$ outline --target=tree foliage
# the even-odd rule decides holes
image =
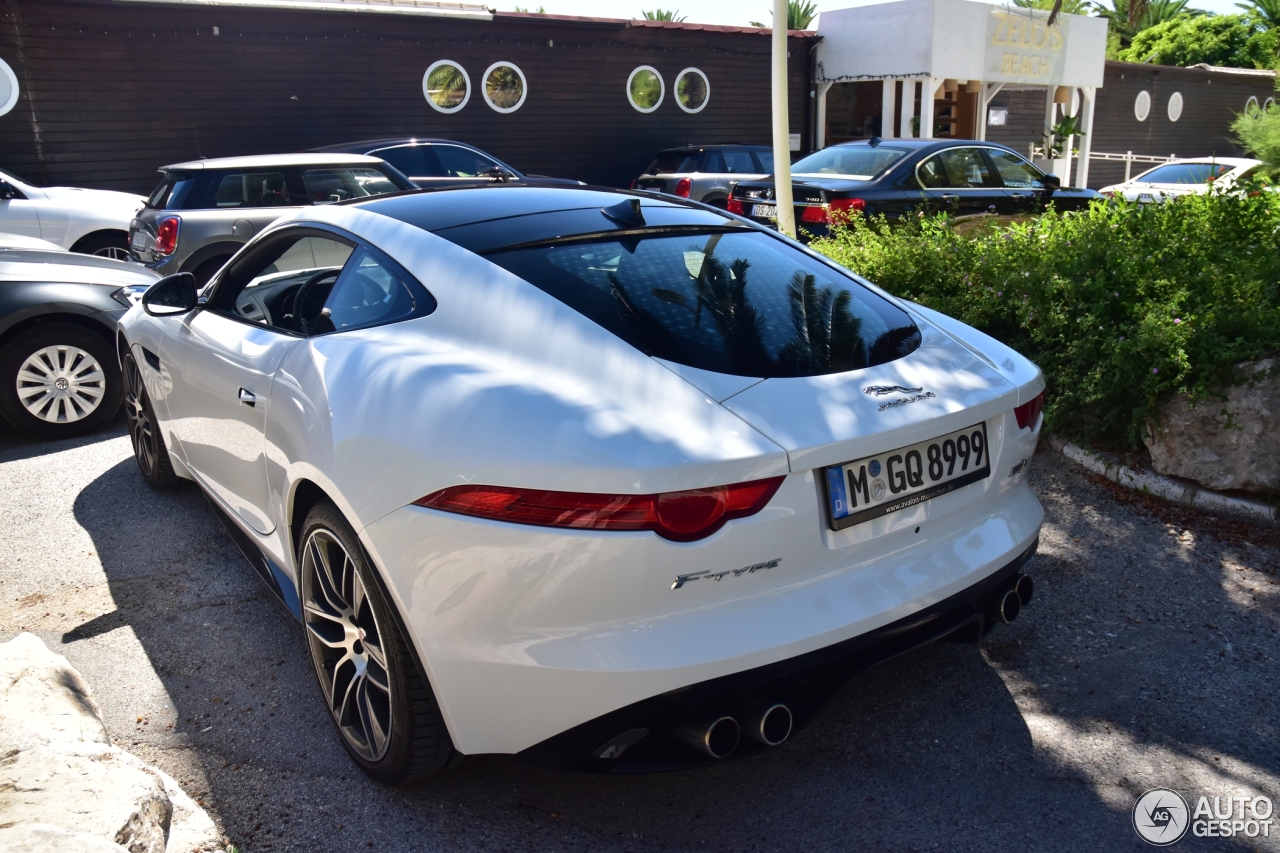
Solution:
[[[1206,14],[1198,10],[1188,8],[1188,0],[1147,0],[1141,3],[1132,3],[1128,0],[1110,0],[1110,5],[1092,4],[1098,16],[1108,19],[1111,33],[1118,37],[1122,47],[1127,47],[1136,34],[1159,24],[1172,20],[1182,14],[1187,14],[1197,16]]]
[[[1232,126],[1243,147],[1257,158],[1266,162],[1274,174],[1280,174],[1280,105],[1273,103],[1269,109],[1252,111],[1247,111],[1236,119]],[[1277,86],[1277,95],[1280,96],[1280,82]]]
[[[815,3],[804,0],[788,0],[788,30],[806,30],[817,16],[818,10]],[[764,28],[766,24],[756,21],[750,21],[752,27]]]
[[[680,16],[678,10],[669,10],[655,9],[653,10],[642,11],[643,18],[647,20],[674,22],[682,22],[686,20],[687,16]]]
[[[1265,69],[1275,67],[1280,40],[1280,29],[1268,28],[1260,17],[1251,14],[1231,15],[1200,15],[1183,13],[1172,19],[1152,26],[1134,35],[1130,45],[1118,53],[1118,60],[1132,62],[1151,62],[1162,65],[1187,66],[1202,63],[1218,66]]]
[[[1270,28],[1280,27],[1280,0],[1247,0],[1247,2],[1236,3],[1236,6],[1263,19]]]

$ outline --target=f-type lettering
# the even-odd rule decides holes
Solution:
[[[867,505],[871,503],[868,484],[866,465],[861,465],[856,479],[851,469],[848,474],[851,508],[856,508],[858,505],[858,495],[861,494],[863,503]]]

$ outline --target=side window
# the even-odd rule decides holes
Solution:
[[[742,150],[728,150],[723,152],[727,172],[747,174],[755,172],[756,168],[749,152]]]
[[[423,153],[423,146],[401,146],[373,151],[371,155],[382,159],[409,177],[430,175]]]
[[[949,188],[983,188],[995,185],[985,160],[979,150],[974,148],[956,148],[941,152],[937,157],[947,172]]]
[[[1041,180],[1042,176],[1039,170],[1023,159],[1014,154],[996,149],[988,149],[986,152],[992,161],[1005,187],[1012,188],[1034,188],[1042,186]]]
[[[703,154],[701,165],[698,171],[706,173],[720,174],[726,171],[724,160],[720,151],[708,151]]]
[[[207,208],[255,208],[299,205],[309,203],[300,197],[299,188],[290,186],[291,182],[284,171],[255,171],[251,172],[235,172],[215,175],[210,187],[209,197],[203,206]]]
[[[298,296],[298,314],[307,334],[324,334],[383,324],[430,312],[435,308],[434,299],[393,264],[366,248],[360,246],[334,281],[321,283]]]
[[[306,169],[302,172],[309,203],[335,202],[354,197],[364,197],[395,192],[401,189],[379,169],[368,167],[331,167]]]
[[[434,150],[446,177],[474,177],[486,175],[492,169],[497,166],[496,162],[473,151],[452,145],[436,145]]]
[[[266,241],[246,256],[241,258],[222,276],[209,300],[209,309],[288,333],[304,333],[296,309],[299,296],[307,298],[307,293],[322,291],[327,294],[354,250],[354,245],[331,236],[310,231],[295,230]]]
[[[948,184],[945,171],[938,156],[934,156],[921,163],[917,169],[917,178],[924,189],[939,189],[946,188]]]
[[[774,169],[773,162],[773,155],[772,151],[766,150],[757,150],[754,153],[760,167],[759,171],[763,173],[772,173]]]

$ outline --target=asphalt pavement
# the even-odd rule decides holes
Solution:
[[[104,434],[41,444],[0,429],[0,641],[28,629],[69,659],[91,683],[114,741],[171,774],[208,809],[239,851],[695,850],[737,851],[914,850],[1146,850],[1130,823],[1134,798],[1153,787],[1175,788],[1195,807],[1199,797],[1280,797],[1280,534],[1146,500],[1079,471],[1043,446],[1032,464],[1032,481],[1048,513],[1038,555],[1031,564],[1037,595],[1015,624],[997,628],[980,646],[942,643],[908,654],[861,676],[793,740],[763,755],[694,771],[619,777],[550,772],[501,756],[480,756],[415,790],[386,789],[365,779],[342,751],[321,700],[298,624],[257,578],[193,485],[166,494],[150,491],[137,474],[121,420]],[[1280,850],[1280,819],[1268,838],[1184,838],[1177,850]]]

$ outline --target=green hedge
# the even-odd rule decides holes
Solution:
[[[1234,364],[1280,352],[1280,193],[1257,190],[1248,194],[1189,196],[1160,205],[1096,204],[1085,213],[1049,213],[1030,222],[961,237],[940,216],[892,226],[882,219],[854,220],[811,246],[898,296],[932,307],[987,332],[1037,362],[1049,382],[1045,414],[1049,428],[1101,448],[1130,449],[1141,445],[1145,420],[1160,402],[1183,390],[1202,399],[1218,396],[1239,377]]]

